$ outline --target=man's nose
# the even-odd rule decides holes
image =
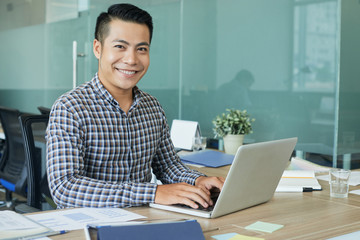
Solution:
[[[133,65],[137,63],[137,56],[135,51],[129,49],[125,54],[123,58],[123,62],[130,65]]]

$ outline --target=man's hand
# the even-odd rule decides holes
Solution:
[[[222,189],[225,179],[226,178],[220,177],[207,177],[201,176],[197,178],[195,182],[195,186],[197,186],[201,188],[210,192],[220,192]]]
[[[179,183],[162,185],[158,185],[157,188],[155,198],[155,203],[163,204],[167,205],[174,204],[184,204],[193,208],[199,208],[198,204],[200,204],[205,208],[213,205],[210,195],[212,190],[217,189],[218,191],[222,189],[224,178],[218,177],[204,177],[202,176],[196,179],[195,186],[185,183]]]

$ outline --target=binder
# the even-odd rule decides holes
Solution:
[[[208,167],[214,167],[214,168],[232,164],[232,163],[234,159],[234,155],[226,154],[222,152],[211,150],[206,150],[202,151],[196,152],[189,154],[183,155],[179,155],[179,156],[183,163],[192,164],[202,165]]]
[[[205,240],[202,230],[199,223],[195,220],[187,220],[183,221],[175,222],[149,223],[130,225],[108,226],[100,226],[96,228],[98,240],[118,240],[122,239],[141,240],[147,239],[148,240],[185,240]]]

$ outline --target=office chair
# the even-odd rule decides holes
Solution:
[[[1,185],[5,188],[6,202],[7,207],[10,207],[14,205],[15,201],[12,197],[12,193],[15,193],[21,196],[26,197],[27,195],[26,191],[27,181],[27,170],[25,164],[24,142],[23,139],[18,118],[21,114],[17,109],[13,109],[7,108],[0,106],[0,121],[1,121],[5,136],[5,151],[1,161],[0,170],[0,181]]]
[[[0,167],[1,167],[3,163],[6,156],[5,153],[6,155],[6,146],[5,141],[4,139],[0,139]]]
[[[44,106],[40,106],[36,108],[40,111],[41,114],[49,115],[51,110],[51,108],[43,107]]]
[[[38,115],[24,114],[19,116],[19,120],[25,145],[24,145],[28,179],[27,184],[28,188],[27,197],[27,205],[33,208],[44,210],[56,209],[56,204],[53,202],[48,185],[46,170],[46,142],[45,138],[46,130],[49,118],[49,115],[44,114]],[[29,212],[29,208],[22,206],[15,207],[16,212]]]
[[[6,150],[5,144],[5,140],[4,139],[0,139],[0,167],[1,167],[3,162],[4,162]],[[0,207],[3,207],[7,205],[5,199],[0,201]],[[6,193],[5,188],[1,186],[1,183],[0,185],[0,192],[1,192],[5,194]],[[1,126],[1,121],[0,123],[0,128]]]

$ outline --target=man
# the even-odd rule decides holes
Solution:
[[[189,169],[182,164],[175,152],[171,141],[164,111],[157,100],[148,94],[138,89],[136,85],[145,74],[149,66],[149,53],[153,27],[151,16],[146,12],[130,4],[116,4],[108,8],[108,13],[101,13],[97,20],[93,45],[93,51],[98,61],[98,72],[91,81],[61,96],[52,106],[47,134],[47,167],[49,183],[53,198],[58,208],[75,207],[118,207],[137,206],[153,202],[163,204],[181,203],[197,209],[200,205],[207,207],[213,204],[210,198],[210,190],[221,190],[225,179],[216,177],[207,177],[200,173]],[[159,185],[151,182],[151,170],[165,184]]]

